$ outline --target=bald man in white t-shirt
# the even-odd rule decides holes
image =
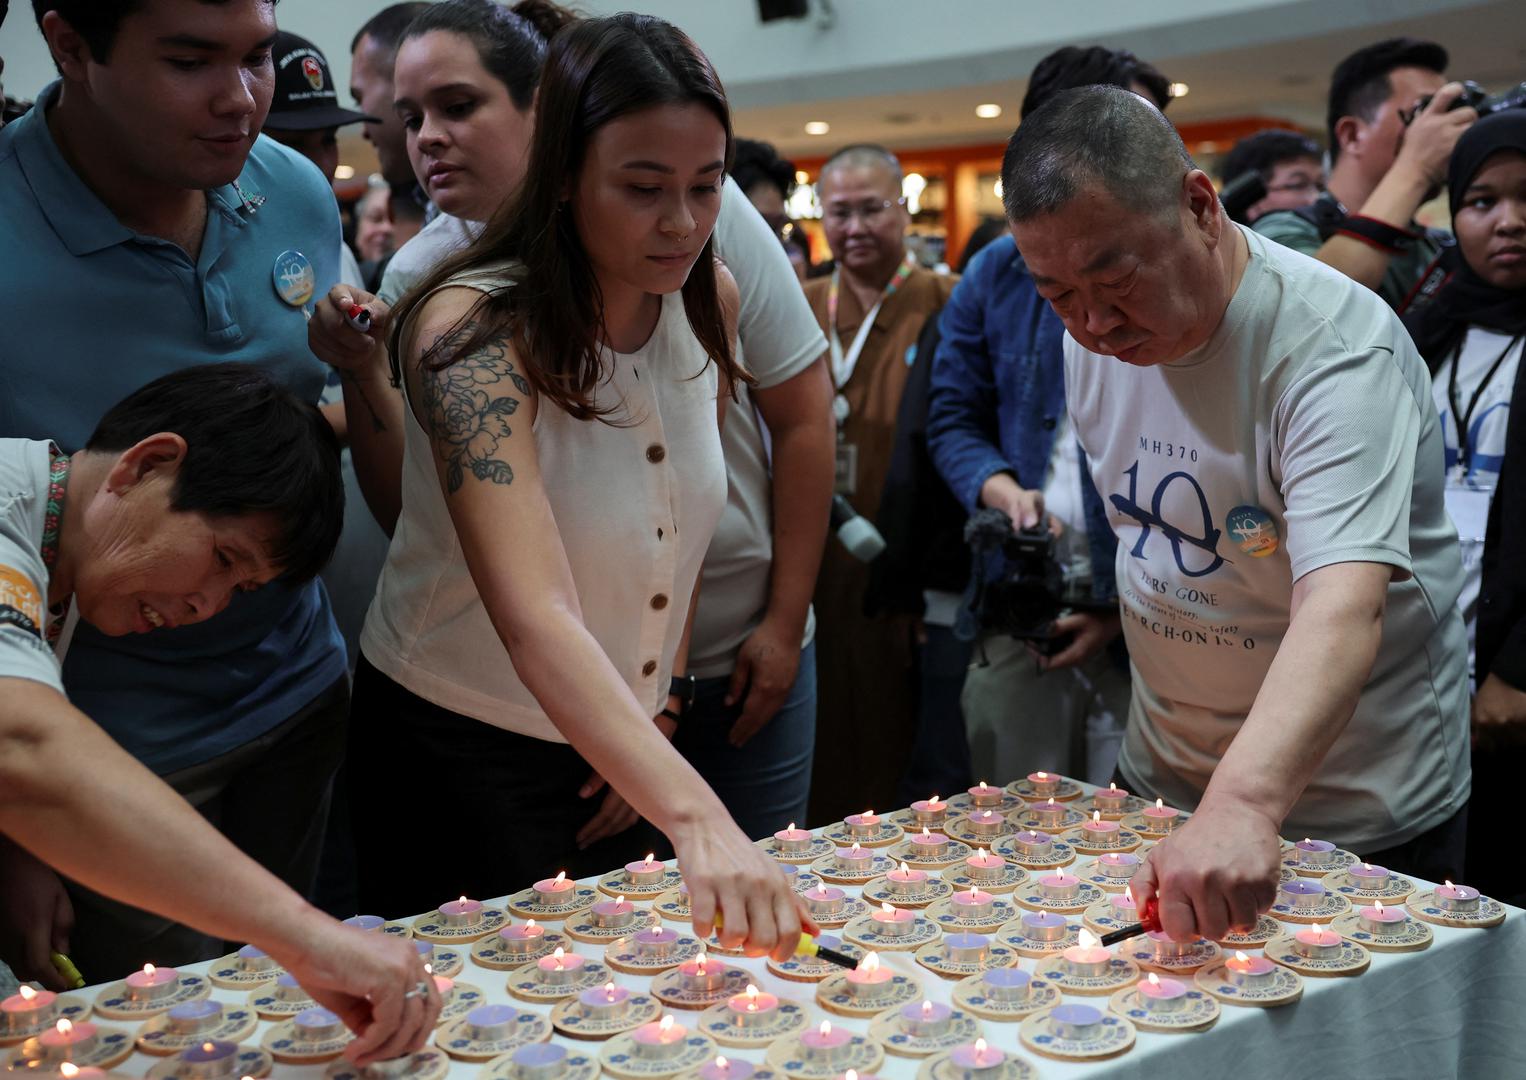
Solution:
[[[1116,88],[1090,87],[1062,94],[1026,120],[1009,144],[1003,171],[1009,222],[1036,286],[1065,322],[1069,412],[1119,541],[1116,567],[1124,628],[1133,665],[1133,701],[1119,768],[1130,789],[1197,810],[1193,818],[1151,852],[1133,887],[1141,903],[1157,898],[1163,928],[1174,937],[1220,939],[1231,927],[1248,927],[1276,899],[1280,833],[1323,836],[1376,862],[1437,880],[1459,867],[1469,788],[1466,640],[1456,605],[1462,573],[1443,499],[1442,443],[1424,363],[1386,304],[1335,271],[1229,223],[1208,178],[1193,164],[1176,132],[1151,104]]]

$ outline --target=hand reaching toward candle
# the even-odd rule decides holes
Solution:
[[[51,953],[69,953],[69,936],[74,920],[72,905],[60,879],[53,870],[0,835],[0,880],[6,883],[0,902],[0,956],[22,981],[37,980],[48,990],[61,991],[72,989],[72,984],[52,964]]]
[[[1259,914],[1269,908],[1276,898],[1280,849],[1276,822],[1240,802],[1226,800],[1212,804],[1204,802],[1189,820],[1150,852],[1130,883],[1140,911],[1155,898],[1162,929],[1175,940],[1220,939],[1228,930],[1253,927]]]
[[[390,312],[389,306],[378,298],[356,287],[340,284],[332,288],[325,299],[316,303],[308,325],[308,341],[310,350],[322,361],[339,370],[353,372],[366,370],[379,362],[379,355],[384,353]],[[370,331],[361,331],[347,318],[354,305],[362,306],[370,318]]]
[[[751,843],[731,821],[723,817],[669,830],[669,834],[690,893],[695,933],[702,939],[708,938],[720,918],[719,938],[727,948],[744,948],[749,955],[769,955],[781,963],[793,955],[801,933],[819,933],[804,906],[773,859]]]

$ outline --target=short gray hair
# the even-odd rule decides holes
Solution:
[[[843,167],[862,168],[882,168],[888,171],[895,181],[898,188],[903,178],[902,166],[894,153],[880,144],[860,143],[842,147],[832,154],[823,165],[818,176],[818,183],[832,170]]]
[[[1020,222],[1055,212],[1086,188],[1100,185],[1125,208],[1144,213],[1163,213],[1177,204],[1181,178],[1196,167],[1175,128],[1156,107],[1128,90],[1110,86],[1094,85],[1063,91],[1022,121],[1007,145],[1002,166],[1003,203],[1009,221]]]

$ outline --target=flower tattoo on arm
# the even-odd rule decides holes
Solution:
[[[436,370],[421,365],[419,378],[425,425],[445,465],[446,494],[454,494],[462,487],[467,471],[478,480],[507,485],[513,482],[513,471],[502,455],[501,443],[513,433],[508,420],[532,391],[530,383],[514,369],[507,337],[492,338],[472,346],[468,351],[459,354],[453,343],[469,341],[478,328],[476,322],[469,319],[442,336],[426,354],[446,358],[448,365]]]

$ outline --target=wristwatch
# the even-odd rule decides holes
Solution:
[[[684,715],[694,706],[697,690],[697,679],[693,676],[673,676],[670,683],[669,696],[679,698],[678,711],[666,707],[662,709],[660,715],[666,716],[676,723],[681,723]]]

